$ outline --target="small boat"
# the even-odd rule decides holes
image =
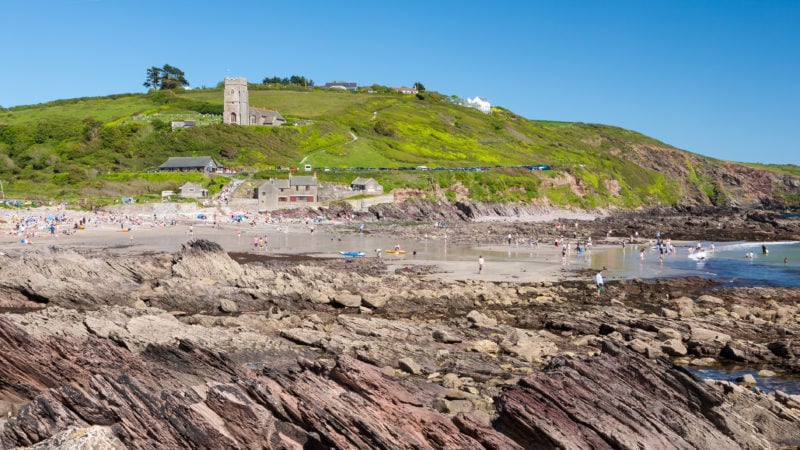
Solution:
[[[355,257],[361,256],[365,256],[365,252],[353,251],[339,251],[340,254],[344,256]]]
[[[404,254],[407,252],[404,250],[396,249],[393,249],[389,250],[385,250],[386,253],[393,254]]]

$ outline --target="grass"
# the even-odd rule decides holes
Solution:
[[[685,152],[685,163],[664,174],[653,161],[678,150],[634,131],[606,125],[526,119],[498,106],[491,115],[443,101],[438,93],[425,93],[424,100],[411,96],[300,89],[267,89],[252,87],[249,96],[251,106],[278,110],[288,119],[310,119],[312,123],[300,126],[262,127],[221,125],[222,89],[216,88],[65,100],[0,110],[0,178],[13,196],[42,199],[113,198],[120,196],[149,196],[166,186],[174,186],[182,180],[155,178],[147,173],[171,156],[213,156],[226,165],[256,172],[280,165],[300,167],[302,161],[318,168],[427,166],[448,167],[543,164],[553,165],[554,172],[507,171],[465,172],[428,172],[386,171],[342,174],[318,171],[321,180],[347,183],[358,175],[377,178],[387,190],[397,187],[415,187],[432,192],[434,188],[446,190],[458,182],[467,188],[471,198],[484,201],[526,202],[544,197],[552,204],[583,207],[661,205],[675,204],[688,195],[702,195],[714,202],[724,201],[727,194],[708,169],[715,161]],[[750,165],[800,177],[800,166]],[[171,131],[169,121],[194,118],[199,126]],[[560,185],[544,186],[542,180],[555,177],[574,179],[579,186]]]

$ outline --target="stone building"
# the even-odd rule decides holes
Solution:
[[[276,209],[302,207],[315,207],[318,203],[318,183],[316,173],[312,176],[291,176],[287,179],[270,179],[259,185],[256,191],[256,197],[258,201],[258,211]]]
[[[364,178],[358,177],[351,182],[350,186],[353,191],[361,191],[365,193],[374,194],[378,194],[383,192],[383,187],[375,179],[371,178]]]
[[[247,79],[243,77],[235,77],[233,78],[225,78],[224,83],[224,100],[223,123],[227,124],[244,125],[263,125],[276,126],[283,125],[286,121],[281,114],[276,111],[259,108],[250,107]]]
[[[201,184],[191,182],[187,182],[180,187],[180,197],[185,198],[193,198],[198,199],[205,198],[208,196],[208,192]]]
[[[159,166],[158,170],[164,172],[187,172],[194,171],[206,173],[211,173],[219,171],[223,166],[216,161],[210,156],[203,156],[199,157],[171,157],[164,163]]]

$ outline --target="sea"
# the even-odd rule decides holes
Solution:
[[[707,256],[703,259],[691,258],[690,252],[698,243],[674,244],[676,249],[675,254],[664,255],[663,262],[659,264],[659,251],[654,249],[651,244],[630,245],[592,256],[590,267],[595,270],[606,267],[606,279],[642,278],[647,279],[692,276],[699,276],[719,280],[725,287],[745,287],[762,286],[785,287],[800,287],[800,241],[752,242],[722,242],[704,241],[699,243],[704,248]],[[642,249],[646,250],[642,260],[640,252]],[[752,252],[752,258],[747,257]]]

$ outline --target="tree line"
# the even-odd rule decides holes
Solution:
[[[185,73],[179,68],[166,64],[162,67],[153,66],[147,69],[146,76],[146,81],[142,84],[146,87],[158,90],[177,89],[175,88],[189,86],[189,83],[185,77]]]
[[[262,80],[262,84],[270,84],[293,85],[297,85],[305,87],[314,87],[314,81],[304,76],[292,75],[293,76],[280,78],[279,76],[267,77]]]

